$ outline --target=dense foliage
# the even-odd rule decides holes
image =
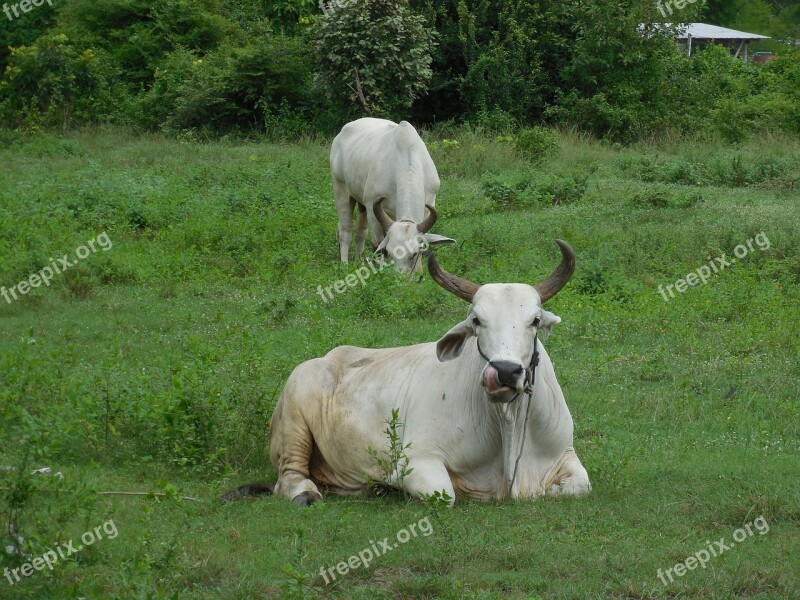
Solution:
[[[186,135],[257,132],[276,137],[333,132],[347,119],[364,114],[410,119],[421,124],[452,120],[499,132],[542,123],[576,128],[621,141],[669,131],[716,135],[736,140],[756,132],[776,131],[800,133],[797,104],[800,59],[792,44],[800,34],[800,8],[779,0],[742,0],[688,4],[674,20],[702,20],[772,35],[774,39],[761,44],[781,56],[767,65],[744,65],[717,47],[688,58],[666,33],[643,36],[640,25],[664,20],[655,3],[644,0],[401,0],[335,0],[318,4],[310,0],[65,0],[50,7],[47,3],[14,19],[0,19],[0,123],[30,129],[108,122]]]
[[[413,14],[406,3],[393,0],[336,0],[326,7],[324,16],[320,19],[315,40],[318,70],[318,81],[325,90],[330,101],[347,106],[356,103],[368,114],[402,114],[425,89],[432,74],[430,66],[435,37],[421,16]]]

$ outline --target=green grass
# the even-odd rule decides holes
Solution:
[[[0,577],[0,598],[225,598],[274,597],[381,598],[787,598],[800,596],[800,399],[800,144],[781,138],[728,148],[679,141],[623,148],[562,134],[560,153],[533,165],[516,154],[514,143],[451,130],[432,152],[442,177],[437,232],[460,242],[437,252],[444,268],[479,282],[534,282],[547,275],[559,259],[555,238],[567,239],[579,257],[575,278],[547,307],[564,319],[546,343],[576,424],[575,445],[595,487],[586,498],[480,503],[460,498],[453,510],[439,511],[397,498],[327,498],[324,504],[305,511],[278,497],[220,506],[214,498],[242,482],[276,477],[268,458],[268,421],[282,385],[294,365],[343,344],[383,347],[435,340],[463,317],[467,306],[426,279],[410,283],[387,270],[325,304],[315,292],[355,269],[338,263],[326,139],[287,144],[188,143],[109,131],[63,136],[0,134],[0,286],[10,287],[105,230],[114,244],[10,305],[0,299],[0,465],[61,470],[65,480],[0,471],[0,522],[12,517],[34,556],[112,518],[119,533],[12,587]],[[434,529],[326,586],[318,573],[428,515]],[[771,243],[666,304],[657,291],[763,231]],[[770,527],[665,587],[656,575],[762,515]],[[104,490],[163,491],[165,499],[96,496]],[[18,566],[19,560],[0,551],[0,568]]]

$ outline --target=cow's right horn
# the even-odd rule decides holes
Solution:
[[[382,202],[387,199],[384,197],[380,197],[373,205],[373,213],[383,229],[386,234],[389,229],[394,222],[384,211],[381,206]]]
[[[442,287],[449,292],[471,303],[480,286],[472,282],[449,273],[441,268],[434,253],[429,254],[428,263],[428,270],[434,280]]]

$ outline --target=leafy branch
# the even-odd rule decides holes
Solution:
[[[394,487],[400,487],[405,477],[413,472],[413,468],[408,468],[409,459],[405,451],[411,448],[411,443],[404,444],[398,429],[406,425],[399,420],[399,409],[394,408],[389,419],[385,419],[386,427],[384,433],[387,439],[387,448],[380,452],[370,446],[368,450],[369,455],[375,460],[383,475],[383,482],[389,483]],[[364,480],[374,488],[378,487],[367,476]]]

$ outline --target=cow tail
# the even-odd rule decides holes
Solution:
[[[220,498],[220,503],[226,503],[248,498],[256,497],[262,495],[272,494],[274,489],[273,485],[262,483],[243,484],[233,490],[222,495]]]

